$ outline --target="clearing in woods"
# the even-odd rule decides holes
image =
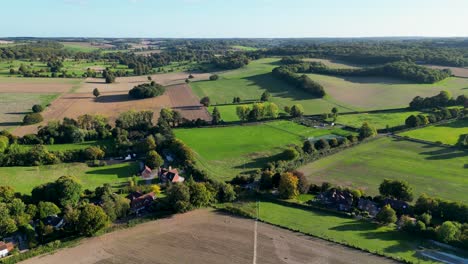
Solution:
[[[389,138],[381,138],[342,151],[338,153],[308,164],[300,168],[312,183],[320,184],[326,181],[336,185],[346,186],[363,189],[367,195],[378,195],[378,185],[386,178],[405,180],[413,187],[415,200],[422,193],[451,200],[464,202],[468,201],[468,180],[466,176],[466,171],[468,152],[452,148],[448,148]]]
[[[26,264],[51,264],[74,263],[78,256],[81,264],[159,263],[164,264],[182,263],[203,264],[207,263],[218,264],[237,264],[254,263],[271,264],[284,263],[288,264],[305,263],[331,263],[335,264],[354,263],[397,263],[388,259],[380,257],[311,237],[306,236],[263,223],[258,223],[256,260],[254,260],[254,220],[233,216],[210,209],[203,209],[173,216],[168,218],[146,223],[130,228],[83,240],[78,246],[64,249],[50,255],[36,257],[22,262]]]

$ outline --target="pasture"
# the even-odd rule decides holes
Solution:
[[[61,176],[66,175],[75,176],[83,186],[83,188],[92,190],[97,187],[107,183],[114,187],[118,187],[127,183],[130,178],[138,173],[139,168],[137,163],[124,163],[99,167],[89,167],[83,163],[64,163],[62,164],[32,167],[0,167],[0,186],[11,186],[18,192],[25,194],[29,194],[33,188],[41,184],[54,181]]]
[[[377,129],[385,129],[387,126],[392,127],[403,125],[405,124],[405,120],[411,115],[416,115],[421,114],[421,112],[415,111],[393,111],[395,112],[375,113],[364,113],[345,115],[339,115],[335,123],[343,124],[351,127],[358,128],[365,122],[369,123],[371,125]]]
[[[311,79],[320,83],[324,86],[329,101],[350,110],[359,111],[389,109],[408,107],[409,103],[414,97],[419,96],[424,97],[433,96],[444,90],[449,91],[455,97],[462,94],[468,95],[468,79],[452,77],[434,84],[420,84],[410,83],[406,81],[391,78],[371,77],[340,77],[315,74],[307,74]]]
[[[282,109],[286,106],[291,106],[294,104],[302,104],[306,114],[317,114],[328,113],[334,107],[338,107],[342,113],[348,110],[332,102],[327,99],[317,98],[304,91],[298,89],[274,77],[271,73],[272,69],[280,65],[278,58],[267,58],[254,61],[242,68],[225,72],[218,74],[220,78],[216,81],[197,81],[190,84],[195,93],[200,97],[209,96],[212,104],[222,104],[231,103],[234,97],[240,97],[242,101],[241,103],[259,100],[263,91],[268,91],[271,95],[270,101],[275,103]]]
[[[385,137],[351,148],[308,164],[300,168],[312,183],[320,184],[324,182],[329,182],[337,185],[363,189],[367,194],[374,195],[378,194],[378,187],[384,178],[405,180],[413,187],[415,198],[424,193],[437,197],[464,202],[468,202],[468,181],[466,177],[468,152],[451,148],[447,148],[395,139]]]
[[[140,263],[155,263],[168,264],[173,263],[212,264],[238,264],[251,263],[256,255],[255,263],[282,263],[286,259],[290,263],[351,263],[395,263],[390,260],[317,239],[305,236],[263,223],[257,223],[257,233],[254,233],[254,220],[238,217],[208,209],[202,209],[158,220],[84,240],[79,245],[61,250],[55,253],[26,260],[23,264],[57,264],[74,262],[79,255],[81,264]],[[254,245],[254,235],[257,235],[255,247]]]
[[[228,180],[240,173],[254,170],[262,167],[269,161],[277,159],[277,155],[283,151],[286,147],[294,144],[301,145],[307,138],[333,134],[338,135],[345,135],[349,133],[340,129],[318,129],[307,127],[288,121],[275,121],[254,125],[250,124],[246,125],[212,128],[176,129],[175,135],[193,149],[200,164],[210,175],[217,179],[224,180]]]
[[[87,141],[79,143],[59,144],[48,145],[44,145],[45,148],[49,151],[61,151],[76,150],[85,149],[91,147],[101,147],[104,149],[110,149],[114,147],[113,141],[111,140],[97,140],[93,141]],[[27,150],[33,147],[33,145],[17,145],[20,150]]]
[[[452,122],[438,125],[430,126],[419,129],[404,132],[399,135],[406,136],[412,138],[435,142],[441,142],[445,144],[454,145],[458,142],[460,135],[464,134],[468,134],[468,119],[459,120]]]
[[[351,69],[360,68],[363,66],[349,63],[339,60],[324,59],[314,58],[307,58],[303,60],[307,62],[320,62],[324,64],[330,68],[337,69]]]
[[[322,238],[336,242],[364,249],[368,251],[401,259],[415,263],[433,263],[420,257],[417,253],[418,247],[423,241],[415,237],[399,231],[392,226],[380,226],[371,222],[357,220],[336,214],[332,214],[327,212],[300,209],[262,200],[259,204],[259,217],[262,221],[297,231],[306,234]],[[249,212],[255,217],[255,203],[234,204]],[[344,263],[358,263],[349,260]],[[385,263],[383,259],[375,263]]]

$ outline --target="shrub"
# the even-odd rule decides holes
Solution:
[[[129,91],[129,96],[136,99],[152,98],[163,94],[165,91],[164,87],[154,82],[149,83],[151,84],[143,84],[136,86]]]
[[[43,121],[43,117],[38,113],[32,113],[25,115],[25,117],[23,119],[23,125],[27,125],[39,123]]]
[[[43,111],[44,109],[44,107],[42,105],[36,104],[34,106],[33,104],[32,111],[35,113],[39,113]]]
[[[385,205],[376,216],[376,220],[381,223],[384,224],[389,224],[394,223],[398,220],[397,219],[396,213],[394,209],[392,209],[390,205]]]
[[[214,81],[219,79],[219,76],[216,74],[214,74],[210,76],[209,79],[209,80]]]

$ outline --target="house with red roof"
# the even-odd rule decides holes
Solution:
[[[161,181],[162,182],[166,183],[167,182],[175,183],[180,182],[184,182],[185,178],[180,176],[178,170],[175,168],[169,167],[168,169],[164,168],[159,168],[158,175]]]
[[[127,197],[130,201],[130,205],[131,211],[137,214],[137,215],[142,211],[149,208],[151,206],[153,202],[156,198],[156,196],[154,192],[143,194],[139,192],[132,192],[132,193],[127,196]]]
[[[14,248],[14,244],[10,242],[11,243],[8,243],[0,242],[0,258],[6,257]]]

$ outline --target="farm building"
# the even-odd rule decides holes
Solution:
[[[143,194],[139,192],[132,192],[132,193],[127,196],[127,197],[130,201],[130,203],[131,211],[137,214],[146,209],[150,206],[155,199],[156,197],[155,193],[151,192],[152,193]]]
[[[335,209],[341,211],[349,211],[352,209],[353,201],[353,195],[348,191],[342,191],[334,188],[329,190],[318,195],[317,198],[318,202],[319,202],[327,206],[327,207]]]
[[[175,183],[180,182],[184,182],[185,179],[179,175],[179,173],[177,169],[170,167],[167,169],[163,168],[159,168],[158,174],[161,181],[164,182],[170,182]]]

